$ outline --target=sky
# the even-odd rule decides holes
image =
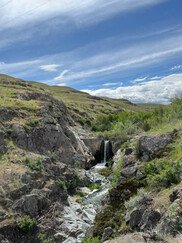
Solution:
[[[0,73],[27,80],[36,81],[50,85],[67,86],[84,91],[96,96],[106,96],[112,98],[124,98],[136,103],[159,103],[168,104],[171,97],[182,96],[182,0],[176,0],[28,0],[0,0]]]

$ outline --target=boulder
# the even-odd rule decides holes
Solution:
[[[123,167],[135,166],[134,165],[136,162],[136,160],[134,156],[132,155],[127,155],[129,156],[125,155],[123,158],[123,164],[124,162]]]
[[[135,166],[131,167],[127,167],[121,170],[121,175],[127,178],[135,175],[137,170],[137,167]]]
[[[111,237],[114,232],[114,230],[110,227],[108,227],[104,229],[104,232],[102,238],[102,242],[106,241],[107,240]]]
[[[130,219],[129,222],[130,226],[132,229],[136,229],[139,228],[139,224],[140,224],[142,217],[145,211],[145,209],[138,209],[134,210],[130,215]]]
[[[138,170],[136,174],[136,178],[139,180],[141,180],[145,178],[147,176],[142,173],[142,172]]]
[[[7,149],[7,144],[4,139],[4,134],[1,130],[0,132],[0,156],[4,154],[7,150],[8,148]]]
[[[142,231],[145,230],[152,230],[155,226],[156,228],[156,226],[159,221],[161,217],[160,211],[159,213],[157,210],[149,210],[147,209],[142,216],[142,218],[140,224],[140,228]]]
[[[178,189],[174,189],[172,193],[171,193],[169,197],[171,202],[175,202],[174,201],[181,198],[182,200],[182,188],[176,188]]]
[[[141,159],[141,160],[146,162],[154,158],[154,153],[156,153],[165,148],[172,140],[172,136],[169,134],[165,134],[161,136],[144,136],[140,137],[139,142],[139,155]]]
[[[125,151],[125,155],[129,155],[133,153],[133,149],[131,148],[126,148]]]
[[[24,196],[20,199],[16,201],[13,205],[13,209],[17,212],[21,212],[22,214],[29,215],[32,217],[35,217],[42,213],[42,210],[44,210],[48,208],[51,205],[51,201],[42,195],[33,194],[29,194],[29,195]]]

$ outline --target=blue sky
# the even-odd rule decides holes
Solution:
[[[0,0],[0,72],[27,80],[39,81],[51,85],[65,85],[79,90],[83,90],[93,95],[106,96],[113,98],[125,98],[135,102],[167,103],[171,97],[182,94],[182,0],[82,0],[5,0]]]

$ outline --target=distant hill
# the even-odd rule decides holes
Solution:
[[[19,79],[13,78],[13,77],[1,74],[0,77],[0,81],[1,93],[4,92],[10,96],[11,96],[14,91],[15,93],[18,87],[21,90],[25,89],[29,89],[36,92],[47,92],[51,94],[55,98],[64,102],[67,107],[73,114],[76,120],[83,119],[89,119],[93,120],[96,115],[99,114],[119,113],[124,110],[137,112],[142,111],[149,111],[156,107],[160,106],[156,104],[135,104],[127,100],[123,99],[113,99],[104,97],[100,97],[92,96],[87,93],[79,91],[69,87],[57,86],[49,86],[45,84],[31,81],[26,81]],[[9,89],[5,91],[5,88],[9,88]],[[16,102],[12,105],[16,106]]]

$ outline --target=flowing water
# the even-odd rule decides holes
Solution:
[[[104,146],[103,155],[102,159],[103,158],[100,164],[99,162],[95,167],[95,168],[99,168],[97,169],[101,168],[105,168],[107,163],[108,163],[110,158],[109,158],[110,142],[111,141],[108,140],[104,141]]]
[[[108,163],[110,158],[109,155],[110,145],[110,141],[106,140],[108,141],[104,141],[104,145],[101,163],[98,164],[87,171],[87,177],[95,184],[100,184],[101,188],[100,189],[96,189],[91,192],[86,196],[82,198],[82,204],[75,202],[73,198],[69,197],[68,202],[69,200],[69,206],[64,207],[63,215],[64,221],[61,226],[61,230],[67,234],[67,232],[70,232],[70,235],[77,233],[77,237],[69,237],[62,243],[81,243],[84,238],[86,233],[89,228],[93,225],[95,217],[103,202],[106,197],[107,197],[109,189],[110,181],[103,176],[99,174],[99,169],[105,168],[107,163]]]

